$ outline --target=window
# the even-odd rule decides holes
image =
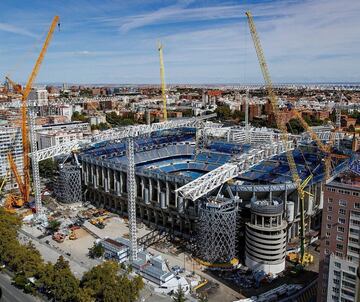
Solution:
[[[332,212],[332,208],[333,210],[332,206],[328,206],[328,210],[327,208],[328,212]]]
[[[329,255],[330,253],[331,252],[327,249],[324,250],[325,255]]]
[[[344,227],[338,226],[337,229],[338,232],[344,233],[345,230]]]
[[[330,245],[330,241],[326,240],[325,243],[326,246],[329,246]]]
[[[341,275],[341,272],[339,271],[334,270],[334,275],[338,277],[342,276]]]
[[[336,251],[335,254],[337,257],[342,258],[343,257],[343,253],[341,252]]]
[[[344,215],[346,214],[346,210],[341,208],[339,210],[339,214]]]
[[[331,234],[330,232],[326,232],[326,238],[329,238]]]
[[[343,248],[343,244],[336,244],[336,249],[342,250]]]
[[[354,225],[359,226],[360,225],[360,221],[359,220],[351,219],[350,222],[353,226]]]
[[[347,203],[347,201],[343,200],[339,200],[339,205],[342,206],[346,207]]]
[[[332,216],[330,215],[329,215],[326,217],[328,218],[326,219],[331,221],[332,220]]]
[[[359,239],[351,237],[349,237],[349,242],[355,243],[359,243]]]
[[[333,202],[333,198],[328,198],[328,203],[332,203]]]
[[[343,241],[344,240],[342,235],[337,235],[336,240],[339,241]]]
[[[338,218],[338,223],[341,224],[345,224],[345,219],[343,218]]]
[[[359,192],[353,192],[352,195],[355,196],[360,196]]]
[[[327,229],[331,229],[331,224],[327,224],[326,227]]]
[[[340,268],[341,268],[341,263],[337,262],[334,262],[335,267]]]
[[[356,268],[352,266],[349,266],[349,271],[353,272],[354,274],[356,270]]]

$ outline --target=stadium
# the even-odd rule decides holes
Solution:
[[[138,221],[152,228],[165,231],[171,234],[191,241],[195,254],[203,261],[210,264],[227,263],[236,258],[245,259],[253,265],[267,265],[269,271],[279,271],[285,260],[285,250],[282,245],[278,250],[273,248],[270,255],[266,253],[266,239],[261,239],[259,234],[269,232],[275,236],[281,234],[281,239],[287,246],[299,236],[299,201],[283,149],[277,132],[266,128],[225,127],[209,124],[202,128],[184,128],[160,131],[135,139],[136,207]],[[82,165],[82,182],[86,199],[98,207],[102,207],[126,217],[128,213],[127,208],[127,167],[128,163],[125,141],[117,142],[102,142],[82,152],[79,157]],[[324,175],[323,155],[312,143],[306,142],[305,138],[297,137],[296,143],[289,142],[294,148],[293,153],[300,177],[305,180],[311,173],[313,177],[307,189],[314,195],[307,197],[305,207],[309,222],[307,233],[315,236],[319,227],[320,211],[323,205],[322,195]],[[335,170],[341,170],[346,162],[338,160]],[[236,176],[224,178],[220,176],[230,171]],[[255,238],[259,244],[243,244]],[[195,191],[197,187],[206,185],[206,189]],[[272,222],[275,218],[278,224],[272,227]],[[236,166],[238,170],[230,170]],[[259,232],[256,236],[254,229]],[[260,230],[269,226],[266,230]]]

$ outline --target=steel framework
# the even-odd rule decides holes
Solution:
[[[135,170],[134,147],[134,140],[131,136],[127,140],[127,150],[128,164],[127,179],[128,201],[128,214],[129,222],[130,240],[131,246],[130,261],[137,261],[137,255],[138,251],[137,244],[136,208],[136,189]]]
[[[35,206],[36,212],[35,216],[37,220],[41,219],[43,216],[43,212],[41,198],[40,178],[39,169],[37,147],[35,127],[35,119],[36,113],[34,108],[30,107],[28,111],[29,112],[30,140],[31,152],[35,155],[31,157],[32,170],[33,180],[33,187],[35,198]]]
[[[210,263],[225,263],[231,261],[236,255],[236,244],[237,222],[237,206],[236,202],[226,202],[218,204],[210,202],[206,202],[200,206],[199,215],[198,228],[197,233],[198,241],[197,249],[198,257]]]
[[[55,192],[59,200],[64,203],[73,203],[82,201],[81,182],[81,172],[78,166],[63,166],[60,171],[57,184],[58,184]]]
[[[176,190],[178,192],[184,197],[194,201],[212,191],[232,179],[247,171],[252,167],[264,160],[268,159],[276,155],[279,155],[287,150],[291,150],[295,147],[292,141],[288,141],[286,147],[282,142],[278,142],[267,145],[262,145],[255,149],[251,149],[248,153],[245,153],[240,156],[233,162],[227,163],[211,171]]]

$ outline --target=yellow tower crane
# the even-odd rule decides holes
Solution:
[[[27,100],[32,88],[32,84],[33,84],[38,73],[48,47],[53,35],[56,26],[59,26],[59,17],[55,16],[48,31],[47,36],[40,53],[35,64],[24,89],[20,91],[22,95],[21,120],[22,137],[23,151],[23,180],[21,180],[20,174],[13,158],[12,153],[8,153],[8,158],[11,169],[15,176],[18,183],[22,198],[23,203],[29,202],[30,190],[30,168],[29,151],[30,149],[28,136],[27,113]]]
[[[165,74],[163,58],[163,46],[159,40],[158,45],[158,47],[160,63],[160,70],[161,86],[163,105],[163,117],[164,121],[167,121],[167,102],[166,93]]]
[[[246,14],[248,21],[250,31],[261,69],[271,103],[277,126],[281,132],[280,131],[280,136],[285,146],[287,146],[288,136],[287,127],[281,117],[277,99],[274,91],[272,82],[269,71],[262,48],[260,41],[251,12],[247,11]],[[303,265],[306,263],[306,260],[312,257],[305,253],[305,213],[304,204],[305,194],[311,194],[305,191],[305,188],[312,178],[311,174],[302,182],[297,170],[296,164],[291,150],[287,148],[286,153],[287,158],[293,180],[296,185],[300,201],[300,248],[299,263]],[[314,131],[310,131],[311,135]],[[310,127],[306,124],[308,129]]]

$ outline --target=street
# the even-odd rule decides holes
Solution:
[[[7,275],[3,273],[0,273],[0,286],[2,290],[2,296],[0,299],[1,302],[35,302],[44,301],[39,298],[34,297],[30,295],[23,293],[23,292],[12,285],[11,284],[11,278]]]

